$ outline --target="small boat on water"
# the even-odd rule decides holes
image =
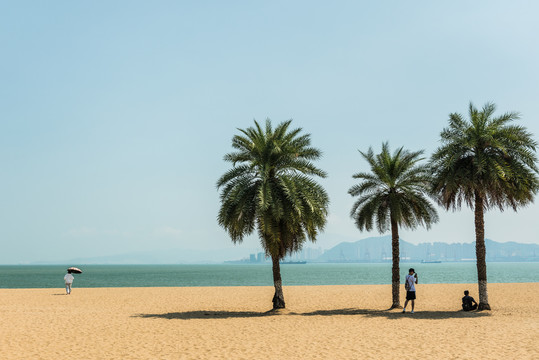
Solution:
[[[441,261],[439,260],[422,260],[421,263],[441,263]]]

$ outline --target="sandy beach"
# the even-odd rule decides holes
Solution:
[[[451,284],[419,285],[415,315],[386,310],[391,301],[391,289],[389,285],[334,286],[300,286],[284,288],[287,309],[276,313],[270,312],[273,287],[127,288],[74,288],[72,295],[66,297],[64,289],[0,289],[0,309],[2,320],[0,331],[0,355],[4,359],[311,359],[539,359],[539,283],[521,284],[489,284],[489,294],[492,311],[468,313],[458,311],[463,290],[469,289],[473,297],[478,298],[476,285]]]

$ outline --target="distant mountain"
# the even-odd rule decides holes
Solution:
[[[199,264],[222,263],[226,261],[233,261],[244,263],[249,261],[240,259],[249,259],[261,250],[239,247],[225,248],[210,250],[173,249],[126,253],[121,254],[95,257],[83,257],[44,262],[34,262],[33,264],[177,264]],[[344,241],[322,253],[322,249],[312,249],[306,248],[301,252],[302,256],[289,257],[285,260],[306,260],[310,262],[391,262],[392,257],[391,248],[391,235],[381,237],[371,237],[354,242]],[[414,245],[401,239],[400,244],[401,261],[418,262],[423,260],[438,261],[468,261],[475,260],[475,243],[460,243],[450,244],[438,242]],[[539,244],[522,244],[514,242],[501,243],[486,239],[487,261],[539,261]]]
[[[391,235],[381,237],[372,237],[354,242],[343,242],[333,247],[317,258],[315,262],[390,262],[392,258],[391,245]],[[401,239],[399,243],[401,261],[419,262],[423,260],[430,261],[466,261],[475,260],[475,243],[455,243],[451,244],[438,242],[414,245]],[[514,242],[500,243],[486,238],[487,261],[539,261],[539,244],[523,244]]]

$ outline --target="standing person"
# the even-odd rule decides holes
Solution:
[[[67,273],[64,277],[65,284],[66,288],[66,295],[69,295],[71,292],[71,288],[74,278],[74,276],[72,275],[70,270],[67,270]]]
[[[411,301],[412,307],[411,313],[414,313],[414,309],[416,296],[416,291],[415,286],[418,282],[417,274],[416,274],[414,269],[410,267],[409,272],[409,273],[410,274],[406,275],[405,282],[405,288],[407,292],[406,296],[406,300],[404,304],[404,307],[402,312],[405,313],[406,311],[406,307],[408,303],[408,301]]]
[[[478,306],[478,305],[474,298],[470,296],[469,295],[469,291],[465,289],[464,294],[465,295],[462,299],[462,307],[463,311],[467,311],[476,310]]]

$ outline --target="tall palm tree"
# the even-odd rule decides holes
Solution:
[[[360,183],[355,185],[348,190],[349,194],[353,196],[360,196],[353,206],[350,213],[359,229],[370,231],[375,225],[381,234],[391,229],[392,237],[392,308],[400,308],[399,291],[400,278],[399,267],[399,227],[414,229],[420,225],[424,225],[427,229],[438,220],[437,212],[428,199],[429,170],[426,165],[419,165],[423,151],[412,152],[399,148],[391,155],[388,143],[384,143],[380,154],[375,155],[371,147],[367,153],[360,152],[363,157],[369,164],[371,169],[369,173],[360,172],[352,176],[356,179],[361,179]]]
[[[322,155],[319,150],[310,146],[310,134],[300,135],[301,129],[289,130],[291,120],[283,122],[273,129],[269,118],[264,129],[255,120],[255,126],[239,130],[243,135],[235,135],[232,140],[232,147],[237,150],[224,156],[224,160],[232,163],[233,167],[218,180],[217,185],[220,190],[221,207],[218,216],[218,223],[226,229],[234,243],[240,243],[245,236],[257,229],[263,249],[271,258],[275,291],[273,302],[273,309],[285,307],[279,261],[287,255],[301,249],[304,243],[308,239],[314,242],[319,232],[324,228],[328,211],[329,198],[324,189],[314,181],[313,177],[326,177],[326,173],[316,167],[311,163]]]
[[[492,103],[487,103],[480,111],[470,103],[469,108],[469,121],[465,120],[462,115],[455,113],[449,114],[449,126],[441,131],[441,145],[432,156],[431,161],[433,172],[432,192],[437,196],[438,202],[447,209],[459,210],[463,202],[475,212],[476,255],[479,293],[479,310],[490,310],[487,288],[486,253],[484,237],[484,211],[497,206],[502,212],[507,205],[514,210],[531,202],[539,187],[535,150],[537,143],[523,126],[512,125],[511,122],[520,118],[519,113],[509,112],[494,118],[496,106]]]

